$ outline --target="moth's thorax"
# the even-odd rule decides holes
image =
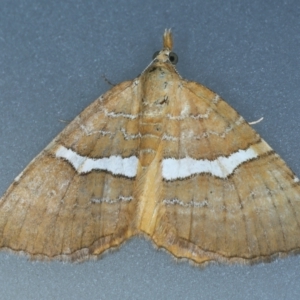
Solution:
[[[154,158],[161,141],[164,129],[165,116],[169,108],[170,100],[172,102],[171,95],[174,95],[174,90],[175,86],[173,82],[177,82],[179,77],[174,68],[170,63],[157,61],[150,65],[143,74],[140,81],[142,94],[141,92],[140,114],[141,112],[140,125],[141,140],[140,149],[140,154],[141,164],[144,166],[148,166]]]
[[[173,67],[169,68],[167,64],[152,64],[143,75],[141,82],[142,86],[142,110],[143,114],[158,115],[164,114],[166,108],[168,103],[167,99],[174,91],[174,82],[178,82],[178,74],[174,71]]]

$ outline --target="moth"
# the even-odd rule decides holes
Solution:
[[[186,259],[197,264],[212,262],[241,263],[253,263],[300,251],[300,181],[284,162],[241,116],[215,93],[201,84],[183,79],[176,70],[177,55],[172,51],[173,45],[171,30],[165,30],[163,37],[163,49],[155,54],[151,63],[137,78],[120,83],[97,99],[70,123],[26,168],[14,181],[0,200],[0,249],[25,254],[32,259],[78,261],[100,257],[104,251],[117,247],[134,235],[142,235],[149,238],[158,247],[166,250],[178,259]]]

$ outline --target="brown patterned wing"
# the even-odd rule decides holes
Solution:
[[[127,81],[116,86],[94,102],[69,124],[29,165],[14,181],[0,201],[0,248],[18,252],[22,252],[35,259],[83,260],[90,257],[95,256],[112,247],[116,247],[133,234],[132,217],[136,208],[136,200],[133,195],[136,171],[133,166],[137,167],[137,146],[139,142],[139,138],[126,140],[125,132],[133,132],[137,127],[139,108],[136,93],[136,86],[135,82]],[[131,163],[131,174],[126,168],[126,161]]]
[[[300,189],[299,180],[276,153],[268,146],[237,112],[215,94],[203,86],[193,82],[183,81],[180,92],[172,99],[174,103],[167,115],[168,119],[165,126],[166,138],[162,142],[162,165],[161,169],[163,184],[159,201],[155,230],[147,232],[158,246],[166,249],[178,258],[187,258],[196,263],[202,263],[211,261],[228,262],[253,262],[270,259],[276,255],[299,251],[300,247]]]

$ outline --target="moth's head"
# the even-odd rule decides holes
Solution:
[[[171,63],[172,65],[176,65],[178,61],[178,57],[176,53],[172,52],[173,44],[173,39],[172,34],[170,29],[166,29],[163,36],[163,49],[160,51],[156,51],[153,55],[153,62],[157,61],[158,62],[167,63]]]
[[[172,34],[170,29],[166,29],[163,36],[163,48],[161,51],[157,51],[153,54],[152,61],[146,70],[151,71],[151,69],[158,67],[163,67],[168,69],[171,71],[176,71],[175,69],[175,65],[176,65],[178,61],[178,57],[176,53],[172,52],[173,44],[173,39]]]

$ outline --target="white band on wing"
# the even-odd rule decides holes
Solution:
[[[227,157],[221,156],[216,159],[211,161],[206,159],[199,159],[199,160],[187,157],[180,159],[176,159],[172,158],[164,159],[162,163],[162,174],[164,179],[169,180],[174,180],[188,177],[195,174],[208,173],[221,178],[225,178],[233,172],[235,168],[244,162],[259,156],[251,147],[246,150],[240,150],[234,153]]]
[[[62,158],[66,160],[76,169],[78,173],[87,173],[93,170],[104,170],[116,175],[122,175],[130,178],[135,177],[137,173],[138,159],[136,156],[126,157],[128,158],[123,158],[120,156],[113,156],[95,159],[79,155],[74,151],[63,146],[59,146],[55,154],[57,158]]]

